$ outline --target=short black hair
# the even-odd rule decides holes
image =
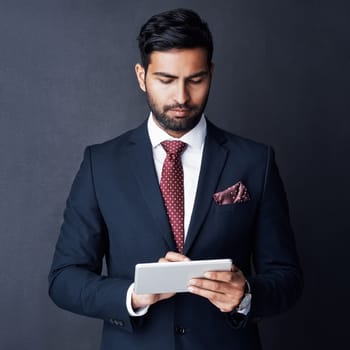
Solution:
[[[167,51],[173,49],[198,48],[204,48],[207,52],[208,65],[212,63],[213,47],[213,42],[212,35],[206,22],[203,21],[197,13],[189,9],[180,8],[168,11],[152,16],[141,28],[138,38],[137,37],[143,67],[147,70],[148,65],[150,60],[150,56],[153,51]]]

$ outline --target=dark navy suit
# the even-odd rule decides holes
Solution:
[[[250,350],[261,349],[255,320],[285,311],[296,301],[302,291],[302,278],[289,219],[287,200],[271,148],[225,132],[208,122],[207,132],[196,198],[183,253],[192,259],[231,258],[236,266],[242,270],[250,283],[253,295],[251,312],[244,327],[238,327],[233,316],[223,313],[204,298],[187,293],[180,293],[171,298],[151,306],[146,315],[138,318],[129,317],[126,307],[126,291],[133,281],[135,264],[142,262],[154,262],[171,250],[176,249],[162,199],[153,160],[151,143],[148,136],[146,123],[108,142],[88,147],[85,152],[83,161],[71,189],[49,277],[49,294],[58,306],[76,313],[104,320],[104,325],[101,349],[150,350],[194,349],[224,349]],[[241,180],[247,188],[251,199],[247,202],[218,206],[213,199],[213,194],[231,186]],[[108,269],[108,276],[101,276],[102,261],[105,256]]]

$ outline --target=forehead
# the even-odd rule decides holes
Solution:
[[[180,76],[184,76],[194,74],[201,71],[208,70],[207,53],[205,49],[201,48],[195,48],[191,49],[173,49],[165,51],[155,51],[151,53],[150,57],[150,61],[148,67],[148,72],[160,72],[167,73],[173,75]]]

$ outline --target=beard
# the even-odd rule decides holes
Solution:
[[[167,130],[175,132],[182,132],[186,133],[192,129],[197,125],[200,120],[208,100],[208,93],[201,105],[191,105],[187,103],[181,104],[166,105],[161,108],[157,105],[150,95],[146,91],[147,101],[150,109],[153,115],[163,130]],[[169,116],[167,112],[173,109],[185,109],[187,112],[187,116],[179,118]]]

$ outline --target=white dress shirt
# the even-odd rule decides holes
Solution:
[[[207,129],[207,125],[204,114],[196,126],[180,138],[175,138],[171,136],[158,126],[154,120],[152,112],[149,117],[147,126],[150,139],[152,146],[154,163],[159,183],[160,183],[162,169],[164,161],[166,157],[166,152],[161,144],[161,142],[169,140],[176,140],[181,141],[187,144],[187,146],[182,154],[181,158],[183,167],[184,179],[184,237],[186,238],[194,205],[202,159],[204,145]],[[126,303],[128,311],[131,316],[142,316],[147,312],[148,307],[143,308],[136,311],[132,309],[131,298],[134,284],[131,284],[128,290]]]
[[[166,157],[166,152],[160,143],[169,140],[178,140],[187,144],[187,146],[182,154],[181,158],[183,167],[184,179],[184,234],[186,238],[191,217],[197,188],[202,158],[204,143],[206,135],[206,121],[203,115],[202,117],[196,126],[180,138],[174,138],[161,129],[155,122],[151,114],[148,120],[148,131],[153,151],[153,157],[159,184],[160,182],[162,169],[164,161]]]

